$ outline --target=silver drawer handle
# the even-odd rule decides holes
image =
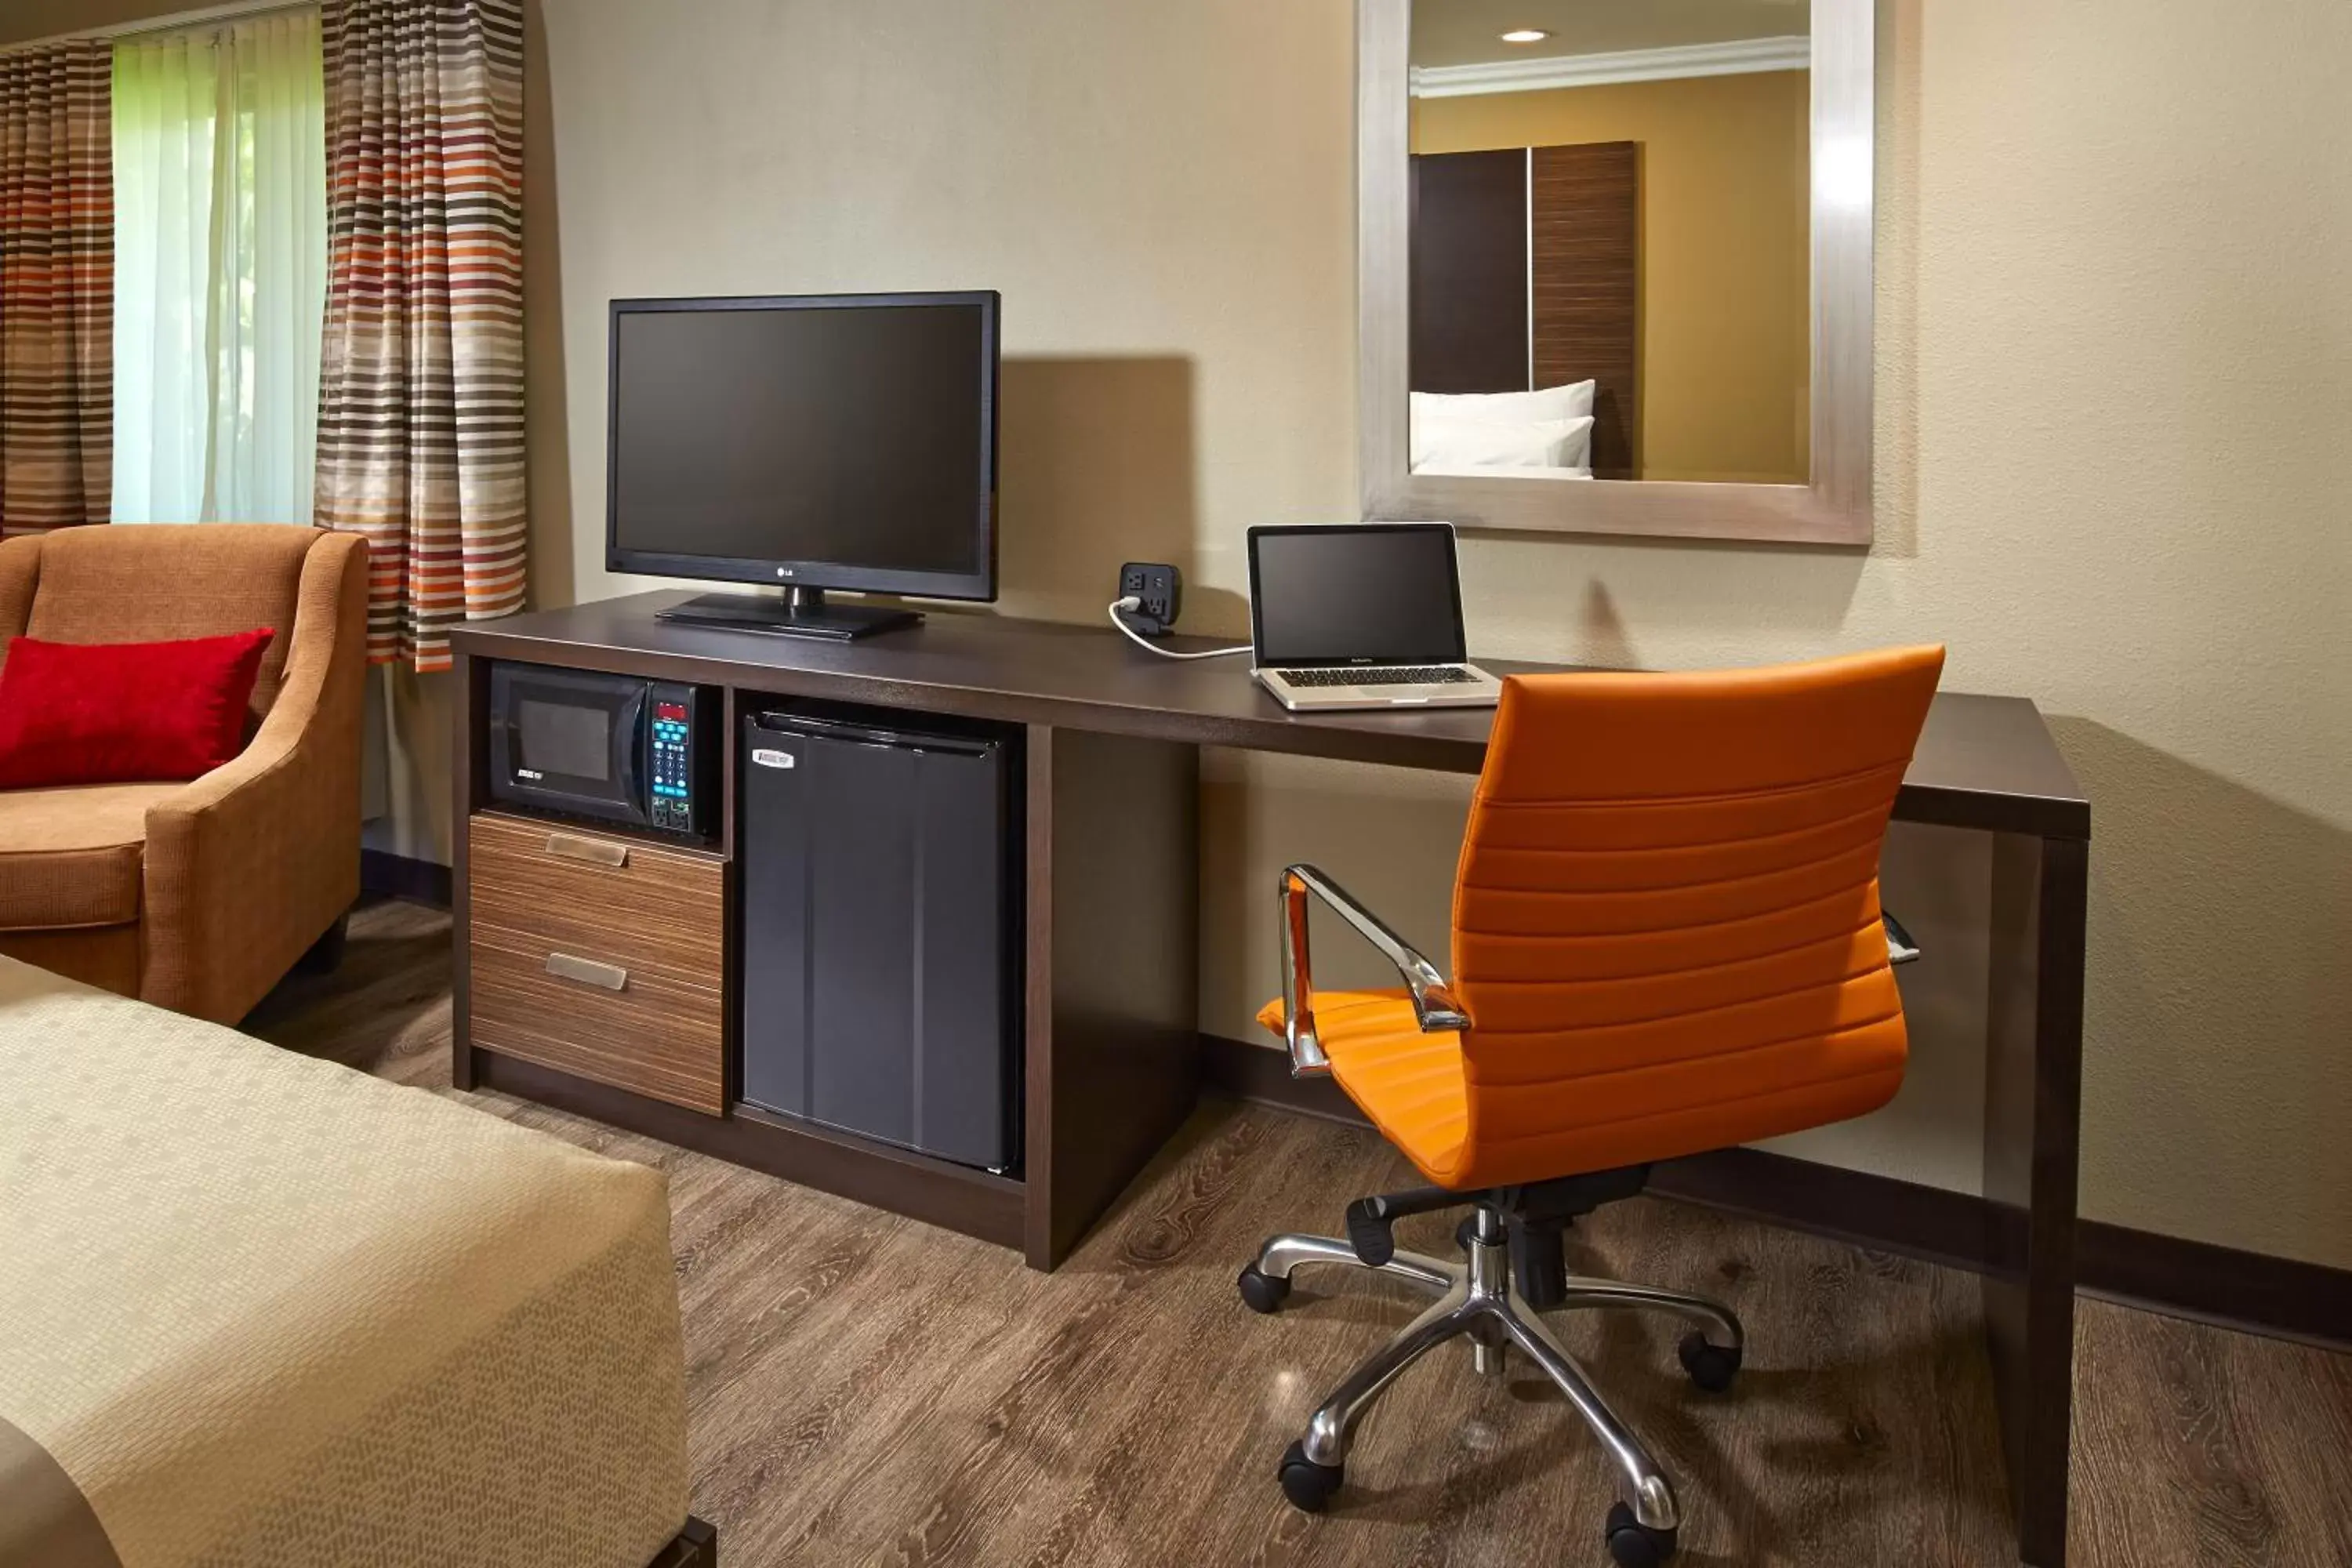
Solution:
[[[551,976],[593,985],[618,993],[625,990],[627,983],[627,972],[622,967],[596,962],[561,952],[551,952],[545,962],[546,972]]]
[[[615,868],[625,867],[629,851],[625,845],[562,833],[550,833],[546,841],[546,852],[553,856]]]

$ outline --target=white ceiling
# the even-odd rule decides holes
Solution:
[[[1411,62],[1417,67],[1445,67],[1496,61],[1661,48],[1808,33],[1810,0],[1414,0]],[[1540,44],[1515,46],[1499,42],[1500,32],[1523,27],[1539,28],[1553,35]]]

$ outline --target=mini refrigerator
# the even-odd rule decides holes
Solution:
[[[743,720],[736,852],[740,891],[740,1099],[751,1105],[976,1167],[1009,1172],[1018,1162],[1021,1068],[1019,747],[1016,736],[921,732],[793,711],[747,714]]]

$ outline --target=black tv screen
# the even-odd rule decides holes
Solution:
[[[984,599],[993,597],[997,295],[955,294],[614,301],[612,310],[607,552],[614,569],[686,576]]]

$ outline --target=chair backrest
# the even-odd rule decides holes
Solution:
[[[315,529],[279,523],[79,526],[8,542],[0,551],[9,557],[0,580],[0,637],[19,634],[68,643],[175,640],[270,627],[277,633],[265,651],[250,705],[257,724],[275,702],[290,647],[304,560],[314,542],[328,535]]]
[[[1879,921],[1876,875],[1884,831],[1941,673],[1943,648],[1916,647],[1780,668],[1720,672],[1537,676],[1507,679],[1459,863],[1453,916],[1453,975],[1472,1026],[1463,1036],[1471,1142],[1547,1138],[1599,1099],[1615,1121],[1689,1115],[1707,1098],[1776,1093],[1812,1071],[1832,1071],[1840,1032],[1890,1027],[1899,1068],[1903,1022]]]

